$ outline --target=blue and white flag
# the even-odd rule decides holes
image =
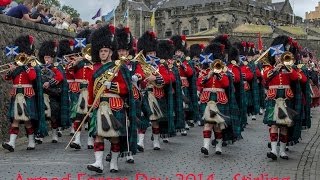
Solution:
[[[97,12],[92,18],[92,20],[96,19],[96,18],[101,16],[101,7]]]
[[[284,50],[284,46],[285,45],[282,44],[278,45],[270,47],[270,52],[272,57],[276,55],[280,55],[284,53],[285,49]]]
[[[247,60],[246,56],[242,55],[240,55],[239,58],[240,62],[246,61]]]
[[[106,15],[102,16],[103,21],[106,22],[110,21],[114,16],[115,14],[115,9],[114,9]]]
[[[200,62],[201,64],[208,63],[212,63],[214,58],[212,53],[208,54],[200,54]]]
[[[75,38],[75,48],[82,48],[86,47],[86,38]]]
[[[14,56],[19,54],[19,47],[17,46],[6,46],[5,50],[6,56]]]
[[[146,58],[146,62],[151,65],[155,67],[159,67],[158,66],[160,63],[160,58],[148,55]]]

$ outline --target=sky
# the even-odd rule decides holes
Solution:
[[[95,22],[95,21],[91,19],[96,13],[99,9],[100,8],[102,8],[102,15],[105,15],[118,5],[119,1],[120,0],[60,0],[61,4],[69,5],[70,6],[74,8],[80,13],[80,17],[85,21],[89,21],[91,23]],[[295,14],[302,17],[303,18],[305,18],[305,12],[309,11],[313,11],[318,3],[318,0],[290,0],[291,4],[293,5]],[[273,2],[280,2],[285,0],[273,0]]]

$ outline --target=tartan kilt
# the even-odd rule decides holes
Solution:
[[[260,108],[265,109],[265,101],[266,97],[264,85],[263,87],[262,83],[259,83],[259,100]]]
[[[138,125],[138,129],[143,130],[148,130],[146,129],[150,126],[150,122],[149,118],[152,114],[152,113],[151,109],[149,105],[147,92],[149,91],[146,91],[142,97],[141,106],[141,112],[142,112],[140,121]]]
[[[26,106],[26,110],[30,120],[38,120],[38,116],[37,112],[35,96],[30,97],[30,98],[25,96]],[[14,119],[14,108],[15,96],[11,97],[9,106],[8,111],[8,115],[7,113],[8,118],[10,121],[11,123]],[[21,88],[17,89],[17,94],[22,92],[23,92],[23,88],[21,89],[19,89]],[[20,90],[22,91],[20,92],[19,90]]]
[[[69,108],[70,114],[70,119],[74,122],[75,119],[77,114],[76,108],[77,102],[78,99],[80,94],[78,93],[69,92],[68,95],[69,93],[69,99],[70,103],[68,104],[70,104]]]
[[[61,103],[60,101],[61,97],[60,96],[56,97],[53,97],[49,96],[50,102],[51,114],[51,118],[59,123],[57,124],[60,125],[61,123],[61,117],[60,119],[61,111],[61,105],[60,107]]]
[[[150,123],[149,118],[152,113],[149,105],[148,102],[147,96],[142,96],[142,101],[139,100],[139,104],[137,105],[136,106],[136,111],[137,117],[138,117],[140,121],[139,120],[138,126],[137,124],[139,130],[147,130],[147,129],[150,125]],[[136,104],[138,103],[136,100]],[[141,107],[138,107],[139,106]]]
[[[183,102],[182,97],[180,98],[174,98],[172,103],[174,108],[174,121],[176,132],[180,132],[184,130],[185,128],[185,120],[183,106]],[[175,94],[174,92],[173,97],[176,97],[176,93]]]
[[[281,89],[278,89],[277,91],[277,95],[275,99],[268,99],[266,101],[266,109],[263,121],[263,123],[269,125],[267,126],[276,125],[276,119],[273,119],[274,115],[274,110],[276,103],[276,101],[274,101],[278,98],[286,98],[285,94],[285,90]],[[293,102],[290,100],[286,100],[286,105],[291,108],[293,107]]]
[[[250,90],[245,92],[246,96],[247,108],[247,114],[254,114],[253,101],[253,93],[251,88]]]
[[[169,113],[168,108],[167,97],[165,96],[161,98],[156,98],[158,102],[160,108],[162,112],[164,117],[163,117],[158,120],[160,132],[160,136],[164,138],[167,137],[172,137],[169,134],[169,127],[168,118],[167,118]]]
[[[226,129],[222,130],[223,137],[223,141],[229,142],[233,142],[234,140],[234,135],[233,131],[232,122],[227,120],[225,120],[225,122],[227,125]],[[230,116],[229,101],[227,104],[223,104],[217,103],[217,107],[222,114],[226,116]],[[200,114],[203,115],[206,107],[207,105],[207,103],[201,103],[200,106]],[[216,93],[212,93],[211,92],[209,101],[212,101],[217,102],[217,97]],[[201,118],[202,120],[202,117]]]
[[[190,93],[188,87],[182,87],[182,91],[184,95],[189,101],[190,103],[186,104],[188,105],[188,108],[186,108],[183,110],[188,112],[189,110],[191,113],[192,109],[192,104],[191,104],[192,99],[190,95]]]
[[[122,110],[116,111],[112,110],[112,112],[115,117],[119,122],[121,125],[121,127],[119,131],[118,130],[119,134],[120,154],[119,156],[123,157],[127,155],[126,153],[128,153],[127,139],[126,124],[126,119],[125,108],[120,109]],[[98,113],[97,115],[98,108],[95,108],[92,113],[92,117],[90,121],[89,130],[89,136],[94,137],[98,136],[97,135],[97,119]],[[103,101],[101,98],[100,101],[101,102],[105,101],[109,98],[103,98]],[[107,138],[109,137],[105,137],[103,138]],[[129,133],[128,133],[129,135],[131,134]],[[128,130],[129,132],[129,127]],[[130,140],[130,137],[129,138]]]

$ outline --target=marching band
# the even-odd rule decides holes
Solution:
[[[37,54],[34,47],[35,39],[31,36],[21,36],[14,42],[19,48],[19,53],[6,71],[5,80],[13,81],[8,112],[8,118],[11,124],[9,131],[10,138],[8,142],[3,142],[2,147],[12,153],[15,149],[15,144],[19,129],[19,124],[24,124],[28,138],[27,150],[35,150],[36,143],[40,144],[49,133],[49,125],[51,130],[52,143],[57,143],[63,129],[71,128],[72,138],[67,146],[79,151],[82,147],[80,138],[84,124],[88,126],[87,148],[94,151],[95,162],[87,166],[88,170],[100,173],[104,170],[103,159],[110,161],[110,173],[119,172],[118,157],[125,157],[127,163],[134,163],[134,154],[144,152],[145,134],[151,125],[154,154],[161,148],[161,142],[166,143],[180,133],[188,139],[188,130],[196,124],[203,127],[203,146],[198,148],[205,156],[209,155],[211,143],[215,148],[215,154],[221,155],[228,144],[243,140],[242,134],[250,120],[256,120],[256,116],[264,114],[263,123],[269,126],[270,141],[268,145],[271,150],[266,153],[268,158],[275,160],[279,157],[283,159],[289,159],[287,151],[289,147],[299,143],[302,129],[311,127],[311,108],[320,106],[320,95],[318,77],[318,65],[309,49],[303,48],[289,36],[282,35],[275,38],[268,49],[263,52],[257,50],[252,42],[231,42],[228,35],[216,36],[206,47],[202,44],[194,44],[188,47],[185,36],[176,35],[166,40],[159,40],[154,32],[147,31],[139,38],[136,47],[129,27],[115,27],[110,24],[94,31],[84,30],[75,37],[83,40],[76,47],[73,40],[65,39],[60,41],[52,40],[43,42]],[[110,142],[111,148],[105,153],[105,139]]]

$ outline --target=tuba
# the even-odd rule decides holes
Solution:
[[[214,73],[220,73],[225,71],[226,67],[222,60],[218,59],[214,60],[210,65],[211,72],[212,70],[213,72]]]

